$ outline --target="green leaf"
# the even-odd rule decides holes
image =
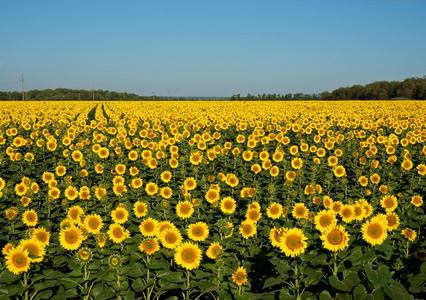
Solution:
[[[44,290],[39,293],[37,293],[35,298],[34,298],[35,300],[42,299],[50,299],[53,294],[53,291],[51,290]]]
[[[207,293],[220,289],[221,287],[209,282],[203,282],[205,283],[200,283],[199,285],[200,291],[201,289],[202,294]]]
[[[77,287],[78,285],[78,281],[74,280],[73,278],[67,277],[63,277],[58,280],[60,284],[61,284],[66,288],[70,288]]]
[[[393,248],[389,240],[387,238],[381,245],[375,246],[376,251],[379,253],[376,253],[387,260],[389,260],[391,257],[393,253]]]
[[[93,287],[90,294],[94,297],[95,300],[109,299],[117,297],[116,296],[115,290],[110,287],[104,287],[100,285]]]
[[[169,282],[176,283],[181,283],[183,282],[182,277],[183,279],[184,275],[182,272],[173,272],[169,270],[161,270],[156,272],[156,276]]]
[[[20,276],[15,275],[6,269],[1,272],[0,275],[0,283],[5,283],[10,284],[14,282],[19,280],[20,278]]]
[[[322,291],[319,295],[319,299],[322,300],[328,300],[333,299],[328,291]]]
[[[138,278],[132,282],[131,286],[134,291],[139,292],[143,291],[145,289],[145,285],[142,280],[141,278]]]
[[[34,290],[37,291],[44,290],[55,286],[57,281],[58,280],[46,280],[46,281],[39,283],[33,285]]]
[[[383,287],[384,290],[387,296],[388,296],[393,300],[410,299],[410,295],[403,285],[399,282],[395,280],[392,279],[389,283],[389,284]]]
[[[327,265],[330,263],[328,262],[327,261],[327,255],[325,254],[321,254],[321,255],[313,257],[310,261],[310,262],[313,266],[322,265]]]
[[[282,300],[294,300],[295,298],[294,296],[290,294],[289,290],[287,288],[283,288],[280,293],[279,295],[279,299]]]
[[[318,284],[318,283],[324,275],[325,274],[321,271],[315,270],[314,272],[310,274],[303,280],[305,284],[305,286],[309,286]]]
[[[376,289],[385,286],[389,280],[390,280],[392,275],[391,274],[388,267],[385,265],[380,265],[378,269],[379,270],[374,270],[372,266],[373,265],[367,264],[365,267],[365,271],[368,279],[374,286]]]
[[[280,277],[271,277],[267,279],[266,279],[263,286],[263,289],[269,288],[269,287],[277,285],[282,283],[282,281]]]
[[[337,276],[335,275],[329,277],[329,282],[331,286],[337,289],[342,291],[349,292],[353,289],[355,285],[359,283],[360,280],[358,274],[352,271],[349,271],[343,280],[339,280]]]
[[[361,284],[358,284],[353,291],[353,295],[355,299],[363,299],[367,294],[365,287]]]

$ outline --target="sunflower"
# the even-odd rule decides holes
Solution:
[[[423,204],[423,198],[421,196],[417,195],[416,195],[411,198],[411,202],[414,206],[419,207]]]
[[[188,225],[187,230],[188,237],[192,240],[197,242],[204,241],[206,240],[209,234],[209,229],[206,223],[204,222],[196,222],[198,223]]]
[[[417,235],[416,231],[409,228],[406,228],[401,231],[402,236],[403,235],[405,236],[403,237],[412,242],[413,242],[417,236]]]
[[[388,231],[392,231],[396,229],[397,229],[400,224],[400,220],[398,215],[396,213],[392,212],[388,212],[386,215],[386,219],[388,228]]]
[[[172,176],[172,173],[169,171],[165,171],[161,173],[160,177],[163,182],[167,183],[171,180]]]
[[[107,233],[110,239],[115,243],[119,243],[123,242],[126,238],[130,237],[130,232],[122,226],[119,224],[111,224]]]
[[[126,170],[126,166],[123,164],[117,164],[114,169],[117,174],[122,175],[124,174]]]
[[[29,256],[29,254],[27,250],[23,250],[22,247],[17,246],[19,247],[15,248],[10,249],[10,250],[6,256],[6,265],[8,270],[12,273],[16,275],[18,275],[23,272],[27,272],[30,268],[30,264],[32,260]]]
[[[272,219],[279,219],[281,216],[283,212],[283,208],[281,204],[274,202],[272,203],[271,203],[267,209],[267,216]]]
[[[260,219],[262,215],[260,211],[261,210],[253,209],[248,209],[245,216],[247,220],[253,223],[255,223]]]
[[[83,200],[89,200],[91,198],[90,191],[89,187],[85,186],[82,186],[79,191],[79,198]]]
[[[192,177],[188,177],[190,178],[186,178],[184,182],[184,186],[188,191],[193,190],[196,188],[197,184],[196,180]]]
[[[73,223],[81,225],[81,218],[84,214],[84,212],[83,208],[77,205],[69,208],[68,211],[67,215],[68,217]]]
[[[174,249],[181,244],[182,240],[182,236],[180,232],[177,228],[171,228],[163,230],[159,236],[161,243],[164,247],[170,249]]]
[[[50,172],[44,172],[42,175],[42,179],[47,185],[50,181],[54,180],[54,174]]]
[[[411,170],[413,168],[413,164],[411,160],[405,159],[401,164],[402,169],[406,171]]]
[[[146,184],[145,189],[146,193],[151,196],[156,195],[158,192],[158,187],[155,183],[151,182],[150,182]]]
[[[293,208],[292,213],[293,217],[297,219],[304,218],[306,218],[309,212],[308,208],[306,207],[304,203],[296,203]]]
[[[212,242],[206,251],[207,258],[208,257],[212,259],[216,259],[221,253],[223,249],[221,245],[217,242]]]
[[[380,177],[378,174],[374,173],[374,174],[370,176],[370,180],[373,184],[377,184],[379,183],[381,178]]]
[[[301,169],[303,166],[303,159],[299,158],[293,158],[291,162],[291,165],[293,169]]]
[[[256,174],[258,174],[262,169],[262,167],[258,164],[253,164],[251,167],[251,171],[255,173]]]
[[[72,186],[68,186],[65,190],[64,193],[66,198],[71,201],[75,200],[78,196],[78,190],[76,188]]]
[[[28,226],[33,227],[37,225],[38,219],[37,213],[33,210],[28,210],[24,212],[22,216],[23,223]]]
[[[241,223],[241,226],[239,230],[240,233],[244,239],[247,239],[257,234],[257,229],[256,225],[253,222],[246,220]]]
[[[185,242],[176,248],[176,252],[174,256],[174,261],[179,265],[184,268],[188,270],[191,270],[199,267],[202,257],[202,252],[197,245],[190,242]]]
[[[111,269],[119,269],[122,264],[123,260],[121,256],[116,254],[112,254],[108,259],[108,264]]]
[[[158,228],[158,221],[152,218],[145,218],[141,223],[139,226],[139,229],[143,236],[149,237],[153,237],[157,234]]]
[[[373,217],[371,220],[367,221],[362,225],[361,230],[363,239],[370,244],[374,246],[377,245],[381,245],[388,235],[387,232],[387,222],[380,217]]]
[[[368,185],[368,178],[365,176],[360,176],[358,179],[358,181],[361,185],[362,186],[364,187]]]
[[[382,207],[385,208],[386,212],[390,212],[394,211],[397,207],[398,206],[398,202],[396,197],[392,195],[386,195],[382,197],[380,201]]]
[[[280,242],[282,237],[286,230],[287,229],[282,228],[278,229],[274,227],[275,228],[271,228],[269,234],[269,239],[273,247],[279,247]]]
[[[79,250],[76,255],[79,262],[83,264],[86,264],[92,260],[93,256],[93,255],[92,251],[88,248],[83,248]]]
[[[236,202],[233,198],[229,197],[226,197],[222,199],[220,203],[220,208],[223,213],[229,215],[235,212],[236,206]]]
[[[31,238],[37,239],[40,242],[45,246],[48,246],[50,242],[50,232],[48,231],[43,227],[38,227],[40,228],[36,228],[32,231]]]
[[[341,217],[343,222],[348,223],[352,222],[354,220],[355,214],[355,210],[353,206],[351,205],[342,205],[341,210],[340,208],[339,214]]]
[[[329,226],[334,226],[337,224],[337,220],[335,216],[335,213],[329,210],[322,210],[314,217],[314,221],[315,227],[318,230],[322,232],[326,230]]]
[[[27,250],[29,255],[34,256],[40,256],[37,258],[32,258],[31,263],[36,262],[41,262],[43,261],[43,257],[45,254],[45,247],[41,242],[36,239],[25,239],[20,241],[20,243],[18,247],[22,247],[22,250]]]
[[[338,158],[335,156],[331,156],[329,157],[328,157],[327,161],[329,166],[332,167],[336,166],[338,163]]]
[[[71,155],[72,159],[77,162],[79,162],[83,159],[83,155],[81,151],[79,150],[74,150]]]
[[[354,220],[359,221],[363,220],[365,216],[365,211],[362,205],[362,204],[357,201],[356,203],[352,205],[354,209]]]
[[[278,176],[279,172],[279,168],[276,166],[272,166],[274,167],[270,168],[269,172],[271,176],[271,177],[275,177]]]
[[[285,175],[286,180],[289,181],[294,181],[294,180],[296,176],[296,172],[292,171],[287,171]]]
[[[179,201],[177,205],[176,206],[176,213],[179,218],[184,219],[190,218],[194,212],[194,210],[193,206],[191,202],[184,200],[186,201]]]
[[[343,250],[348,247],[349,238],[349,234],[348,234],[343,226],[339,225],[328,226],[323,232],[320,238],[322,241],[323,247],[328,250],[331,251],[335,252]]]
[[[141,218],[145,216],[146,215],[148,211],[148,207],[146,203],[144,202],[138,201],[134,203],[133,210],[137,218]]]
[[[164,187],[160,189],[160,193],[161,197],[163,197],[165,199],[170,199],[172,196],[173,192],[171,188],[169,187]]]
[[[117,207],[116,209],[111,212],[111,216],[114,223],[121,224],[127,222],[129,214],[126,208],[122,207]]]
[[[304,253],[307,246],[307,241],[306,243],[307,238],[304,234],[302,230],[298,228],[291,228],[286,231],[280,239],[279,247],[283,253],[287,256],[295,257],[299,255]]]
[[[28,189],[29,188],[25,185],[26,184],[22,182],[20,183],[15,185],[15,192],[17,196],[21,196],[25,195]]]
[[[225,181],[225,183],[232,187],[236,187],[238,185],[239,181],[239,179],[233,174],[227,174]]]
[[[416,167],[418,171],[418,174],[424,176],[426,173],[426,165],[422,164],[420,164]]]
[[[84,225],[87,231],[92,234],[98,234],[103,227],[103,221],[100,215],[96,214],[90,214],[92,215],[87,215],[84,220]]]
[[[78,249],[81,245],[83,240],[83,232],[77,227],[73,225],[71,225],[71,226],[65,229],[61,229],[59,235],[59,240],[60,244],[64,249],[69,250],[74,250]]]
[[[109,154],[109,149],[105,147],[101,147],[98,152],[97,155],[98,153],[99,158],[105,159],[103,158],[108,158]]]
[[[245,268],[241,266],[232,274],[232,278],[233,282],[239,286],[243,285],[248,280],[247,277],[247,272]]]
[[[149,255],[151,255],[160,250],[160,247],[159,242],[157,238],[154,238],[143,241],[142,244],[141,242],[138,248],[142,253],[144,252]]]
[[[7,255],[10,251],[10,250],[14,249],[14,247],[11,243],[7,243],[2,249],[2,253],[4,256],[8,256]]]

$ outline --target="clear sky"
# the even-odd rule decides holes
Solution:
[[[132,0],[14,1],[2,0],[0,7],[0,91],[21,91],[21,73],[24,74],[25,90],[65,88],[76,89],[99,89],[148,95],[155,89],[156,96],[177,95],[179,90],[181,96],[223,96],[271,93],[319,93],[343,87],[383,80],[403,80],[408,77],[423,77],[426,73],[426,1],[404,0],[230,0]]]

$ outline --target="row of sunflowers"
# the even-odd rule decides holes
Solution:
[[[417,101],[275,102],[213,102],[84,102],[0,103],[0,219],[0,241],[3,257],[0,261],[0,298],[45,299],[335,299],[417,299],[426,291],[426,253],[424,201],[426,190],[426,104]]]

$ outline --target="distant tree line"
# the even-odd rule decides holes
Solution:
[[[152,97],[146,97],[131,93],[123,92],[119,92],[104,90],[84,90],[74,89],[58,88],[56,89],[32,90],[25,92],[25,100],[31,100],[35,101],[39,100],[43,100],[47,101],[52,100],[60,100],[64,101],[69,100],[93,100],[100,101],[129,100],[127,101],[136,100],[150,100]],[[22,92],[15,91],[13,92],[0,92],[0,100],[22,100]]]
[[[339,88],[331,92],[332,93],[326,92],[321,93],[321,100],[365,100],[376,99],[380,100],[401,99],[426,100],[426,75],[422,78],[408,78],[403,81],[379,81],[368,84],[364,86],[362,85],[354,85],[351,87],[345,87]]]
[[[269,100],[275,101],[284,100],[290,101],[297,100],[368,100],[375,99],[382,100],[403,99],[426,100],[426,75],[422,78],[408,78],[403,81],[378,81],[365,85],[354,85],[351,87],[342,87],[330,92],[326,91],[319,94],[290,93],[284,94],[263,94],[253,95],[249,93],[245,96],[238,94],[233,95],[229,98],[217,97],[180,97],[179,100],[218,100],[245,101],[258,100],[256,101]],[[141,96],[133,93],[109,91],[110,90],[83,90],[60,88],[59,89],[31,90],[24,93],[25,100],[59,100],[63,101],[70,100],[86,100],[106,101],[123,100],[128,101],[173,100],[177,100],[177,97]],[[0,100],[22,100],[22,92],[0,92]]]

